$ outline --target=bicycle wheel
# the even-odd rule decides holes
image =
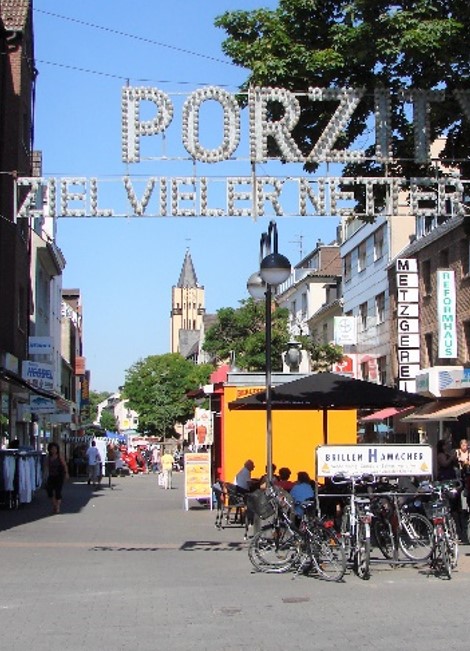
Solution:
[[[344,549],[338,536],[333,530],[318,523],[308,530],[311,557],[316,571],[321,579],[328,581],[341,581],[346,571],[346,557]]]
[[[451,514],[447,519],[447,532],[446,534],[450,551],[451,566],[453,570],[457,566],[458,562],[459,548],[457,530],[455,521]]]
[[[405,556],[411,560],[422,561],[429,559],[432,550],[433,528],[432,524],[427,518],[420,514],[413,513],[411,514],[403,514],[398,536],[399,545]]]
[[[354,569],[359,578],[367,581],[370,577],[370,530],[368,526],[361,522],[358,527],[354,560]]]
[[[248,550],[248,555],[251,562],[256,569],[261,572],[278,573],[286,572],[293,568],[299,560],[302,539],[300,535],[285,525],[270,525],[265,527],[254,536],[251,541]]]
[[[451,575],[452,571],[451,566],[451,556],[450,551],[447,540],[446,540],[445,535],[441,538],[440,543],[440,549],[439,553],[441,561],[441,565],[443,573],[447,576],[448,579],[451,579]]]
[[[343,512],[341,523],[341,538],[345,554],[347,560],[351,560],[352,549],[351,545],[350,516],[350,507],[346,506]]]
[[[394,545],[392,528],[390,522],[380,518],[378,518],[373,521],[374,540],[385,558],[390,560],[394,558]]]

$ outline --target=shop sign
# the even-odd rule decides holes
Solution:
[[[332,371],[335,373],[339,373],[347,375],[351,375],[352,377],[356,377],[356,357],[358,356],[354,355],[343,355],[341,361],[333,364]]]
[[[51,391],[54,389],[54,385],[53,366],[49,364],[45,364],[31,361],[24,361],[22,364],[22,378],[27,381],[33,386],[44,390]]]
[[[42,414],[54,414],[56,410],[56,404],[54,400],[40,396],[30,396],[30,409],[31,413]]]
[[[336,345],[344,346],[347,345],[357,345],[357,319],[353,316],[340,316],[338,317],[334,317],[334,341]]]
[[[185,478],[185,507],[188,511],[188,499],[207,499],[212,500],[211,468],[210,453],[186,453],[184,456]]]
[[[212,411],[197,407],[195,409],[195,430],[196,436],[194,441],[197,446],[208,445],[213,445],[213,428]]]
[[[439,350],[438,354],[439,358],[457,358],[456,310],[455,272],[451,270],[437,270],[437,300],[438,322],[438,334]]]
[[[383,476],[426,476],[432,474],[432,447],[425,445],[390,445],[343,445],[321,446],[316,449],[316,459],[317,477],[332,477],[340,473],[346,476],[359,476],[365,473],[378,477]]]
[[[415,379],[420,370],[419,312],[419,284],[417,260],[410,257],[410,259],[398,259],[396,263],[397,307],[397,323],[398,339],[397,343],[398,369],[398,381],[399,389],[411,392],[416,392],[416,383]]]
[[[29,354],[34,355],[47,354],[47,355],[52,353],[52,338],[48,336],[30,336],[29,339],[28,350]]]

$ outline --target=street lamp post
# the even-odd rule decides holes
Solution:
[[[265,299],[265,372],[266,394],[266,441],[267,475],[268,482],[272,482],[273,477],[272,460],[272,388],[271,384],[272,366],[272,290],[287,279],[291,272],[291,266],[289,260],[278,252],[278,238],[276,222],[270,221],[267,233],[261,234],[260,247],[260,270],[251,275],[247,283],[247,288],[251,296],[256,300]]]

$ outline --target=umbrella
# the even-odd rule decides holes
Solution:
[[[337,409],[366,408],[379,409],[389,407],[402,408],[421,405],[427,403],[430,399],[420,395],[399,390],[391,387],[353,378],[335,373],[326,372],[311,375],[273,387],[271,392],[273,409]],[[266,405],[266,395],[264,391],[231,402],[228,406],[232,409],[242,408],[263,409]]]
[[[323,430],[325,443],[327,439],[327,418],[328,410],[362,408],[379,409],[389,407],[402,408],[421,405],[427,403],[430,399],[417,394],[405,392],[391,387],[353,378],[335,373],[326,372],[311,375],[273,387],[271,391],[271,406],[273,410],[288,409],[296,409],[323,410]],[[263,391],[229,403],[229,409],[266,409],[266,392]]]

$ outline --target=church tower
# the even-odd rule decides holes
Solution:
[[[172,286],[172,304],[170,316],[170,353],[178,352],[188,358],[194,348],[198,347],[202,322],[205,311],[205,296],[204,287],[199,285],[190,253],[187,248],[177,286]]]

